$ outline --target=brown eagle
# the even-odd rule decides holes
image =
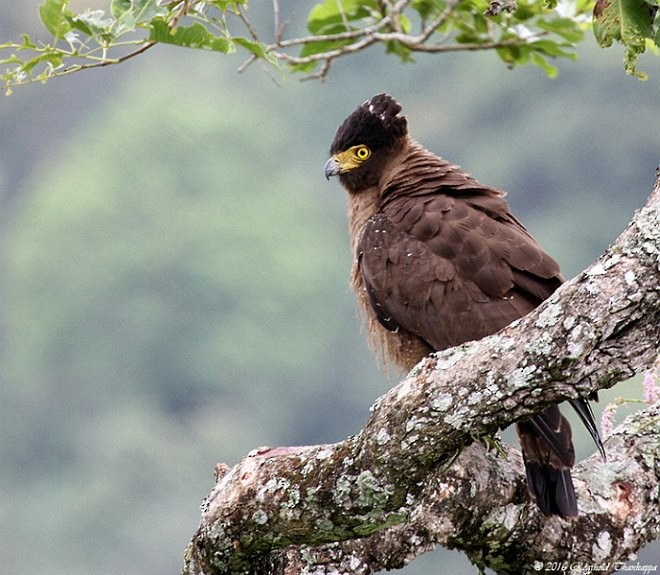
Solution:
[[[482,184],[459,167],[434,154],[409,137],[406,117],[399,115],[402,107],[389,95],[379,94],[356,109],[338,128],[331,146],[331,156],[325,165],[325,177],[338,176],[349,197],[348,218],[354,258],[352,284],[361,305],[367,312],[370,341],[381,347],[386,358],[407,371],[428,354],[490,335],[531,311],[556,290],[563,281],[558,265],[509,211],[504,192]],[[575,462],[570,425],[555,405],[517,426],[529,487],[544,515],[577,516],[577,503],[570,471]],[[600,450],[605,455],[589,404],[583,400],[571,401]]]

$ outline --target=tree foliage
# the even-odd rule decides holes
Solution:
[[[268,34],[254,24],[253,14],[248,10],[248,0],[112,0],[107,14],[102,10],[88,8],[79,13],[73,10],[68,0],[45,0],[39,7],[39,16],[50,36],[49,40],[37,40],[24,33],[20,42],[12,41],[0,44],[1,62],[6,67],[1,76],[8,94],[13,86],[65,75],[85,69],[119,63],[136,56],[161,43],[228,54],[241,53],[247,58],[245,65],[259,59],[274,68],[324,78],[334,60],[378,44],[404,61],[411,61],[415,53],[494,50],[508,66],[532,64],[540,67],[552,76],[558,72],[549,60],[575,57],[575,45],[582,40],[594,10],[594,31],[600,45],[606,47],[617,41],[625,46],[625,70],[642,78],[636,67],[637,58],[648,46],[660,43],[657,0],[598,0],[594,6],[592,0],[329,0],[312,5],[307,18],[307,35],[290,37],[277,0],[272,2],[271,30]]]

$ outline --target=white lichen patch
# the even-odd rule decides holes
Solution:
[[[652,242],[648,241],[645,241],[641,246],[644,251],[649,254],[653,254],[658,253],[658,248],[656,244]]]
[[[406,422],[405,429],[406,433],[410,432],[416,428],[422,423],[417,417],[413,416],[411,419]]]
[[[323,518],[321,518],[316,521],[316,525],[319,531],[326,532],[332,532],[334,529],[334,525],[329,519]]]
[[[412,378],[408,378],[396,387],[396,400],[400,401],[408,395],[409,395],[412,390],[414,385],[414,381]],[[377,409],[375,406],[371,409]]]
[[[315,487],[310,487],[306,489],[305,500],[307,504],[314,504],[317,500],[317,495],[319,491],[319,488]]]
[[[498,530],[505,529],[507,532],[513,530],[520,520],[520,506],[512,504],[508,504],[502,508],[496,508],[488,514],[483,524]]]
[[[335,450],[330,446],[321,446],[315,453],[313,458],[310,458],[301,471],[302,476],[305,477],[311,472],[313,472],[317,467],[317,461],[327,459],[333,456]]]
[[[480,404],[482,403],[484,398],[482,393],[477,391],[471,394],[470,395],[467,399],[468,406],[469,405],[473,405]]]
[[[590,345],[590,343],[594,336],[593,331],[591,328],[583,323],[579,323],[570,332],[568,336],[566,348],[571,358],[577,358],[581,357]]]
[[[254,522],[260,525],[265,525],[268,521],[268,516],[266,512],[260,509],[253,513],[251,518],[253,522]]]
[[[406,450],[410,449],[419,438],[419,434],[413,434],[409,436],[408,436],[402,440],[401,445],[402,450]]]
[[[591,282],[589,282],[586,286],[586,291],[591,295],[595,296],[599,294],[600,293],[600,289],[597,283]]]
[[[453,404],[453,396],[448,393],[440,393],[431,399],[430,404],[434,410],[443,412],[448,410]]]
[[[602,263],[598,262],[600,263],[597,263],[592,266],[585,272],[587,276],[592,277],[606,274],[606,270]]]
[[[489,397],[489,402],[495,402],[500,401],[503,394],[495,382],[494,382],[484,387],[483,393]]]
[[[339,506],[347,508],[350,508],[351,504],[351,488],[355,476],[345,476],[338,479],[333,492],[333,501]]]
[[[534,365],[529,365],[522,368],[518,368],[512,371],[509,375],[507,379],[508,383],[513,387],[518,388],[526,386],[528,379],[538,368]]]
[[[620,254],[614,253],[609,257],[601,262],[598,262],[592,266],[585,272],[587,276],[593,277],[603,275],[610,269],[618,263],[620,262],[621,258]]]
[[[537,338],[528,342],[524,347],[524,351],[529,354],[538,355],[546,355],[552,352],[553,339],[550,333],[546,331],[544,332]]]
[[[518,405],[518,400],[515,399],[511,397],[507,397],[502,400],[501,403],[505,410],[511,410],[515,409]]]
[[[607,531],[603,531],[598,534],[596,541],[592,545],[592,555],[594,560],[598,562],[605,560],[610,555],[612,548],[612,542],[610,533]]]
[[[302,515],[302,510],[298,507],[285,504],[281,504],[280,509],[279,516],[286,521],[295,521],[299,520]]]
[[[259,502],[263,502],[267,499],[274,493],[280,490],[287,490],[290,486],[290,481],[285,478],[281,477],[279,478],[271,478],[263,485],[258,489],[255,495],[255,499]]]
[[[505,352],[510,350],[518,346],[519,342],[514,338],[506,336],[501,336],[498,343],[497,347],[499,348],[500,352]],[[499,353],[494,353],[494,357],[499,357]]]
[[[445,370],[453,368],[462,358],[464,354],[463,348],[456,347],[440,353],[436,355],[436,370]]]
[[[482,392],[485,396],[489,397],[489,401],[494,402],[499,401],[502,393],[498,386],[496,374],[491,371],[486,376]]]
[[[315,456],[316,460],[323,460],[328,458],[332,456],[333,452],[333,450],[330,446],[326,446],[318,450]]]
[[[380,507],[385,503],[394,490],[393,485],[387,485],[383,486],[373,474],[370,470],[364,470],[357,478],[356,483],[358,490],[357,504],[363,506],[367,506],[371,507],[376,506]]]
[[[383,445],[389,442],[389,441],[391,437],[387,430],[383,427],[378,432],[376,436],[376,441],[378,445]]]
[[[536,326],[543,328],[546,327],[550,327],[556,325],[560,316],[562,311],[561,306],[553,303],[546,306],[540,314],[536,322]]]
[[[470,410],[463,408],[465,409],[459,409],[449,415],[445,416],[444,421],[447,424],[456,429],[460,429],[464,427],[465,423],[465,418],[469,411]]]
[[[301,498],[299,489],[297,487],[290,490],[288,500],[285,505],[290,508],[295,507],[299,503]]]

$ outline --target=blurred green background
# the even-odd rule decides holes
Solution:
[[[581,46],[578,63],[560,62],[560,76],[553,81],[533,67],[508,71],[493,53],[419,57],[416,64],[403,65],[378,48],[338,63],[325,83],[274,80],[257,65],[239,75],[240,58],[161,46],[126,64],[17,89],[0,104],[0,292],[0,572],[15,575],[173,575],[180,570],[183,552],[199,520],[199,502],[211,490],[215,462],[234,463],[255,446],[337,442],[361,429],[373,401],[391,385],[366,347],[347,282],[350,268],[343,189],[323,178],[323,166],[335,128],[357,105],[377,92],[389,91],[403,103],[414,136],[428,148],[465,167],[484,182],[507,189],[513,210],[572,277],[597,257],[622,230],[649,193],[660,156],[660,59],[645,56],[639,64],[652,78],[644,83],[624,75],[621,49],[597,50],[591,40]],[[37,1],[0,0],[0,41],[38,30]],[[419,558],[405,573],[474,573],[461,553],[442,551]],[[641,397],[639,380],[605,393],[597,412],[614,396]],[[280,3],[299,28],[312,2]],[[580,456],[593,453],[586,432],[575,430]],[[639,555],[642,562],[660,564],[657,544]],[[263,16],[254,2],[253,17],[267,27],[268,2]],[[79,1],[76,6],[105,4]]]

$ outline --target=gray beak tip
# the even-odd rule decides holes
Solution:
[[[330,177],[338,175],[340,172],[341,167],[340,166],[336,159],[331,157],[331,158],[327,160],[324,167],[324,171],[326,179],[330,180]]]

